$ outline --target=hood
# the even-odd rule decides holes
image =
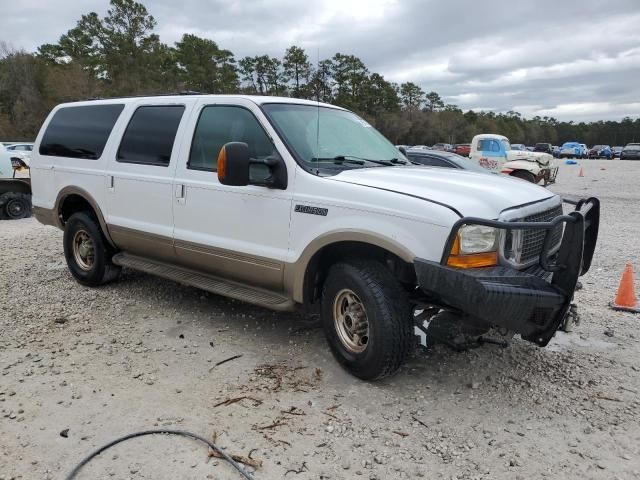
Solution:
[[[544,152],[518,151],[516,150],[512,150],[507,152],[507,161],[514,161],[518,160],[525,161],[536,162],[542,165],[548,165],[551,161],[553,157],[552,155]]]
[[[505,176],[470,172],[464,170],[432,167],[418,167],[401,166],[397,167],[378,167],[347,170],[329,178],[333,180],[386,190],[421,198],[445,205],[454,209],[463,216],[474,216],[489,219],[496,219],[499,215],[505,209],[546,199],[555,196],[550,191],[522,180]]]

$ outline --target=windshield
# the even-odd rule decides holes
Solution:
[[[640,150],[640,144],[630,144],[624,147],[625,150]]]
[[[307,167],[340,168],[372,167],[382,165],[374,162],[389,162],[396,159],[406,162],[405,158],[398,149],[368,123],[353,113],[333,108],[312,105],[290,104],[275,104],[263,104],[263,110],[282,136],[299,161],[303,162]],[[353,161],[347,164],[344,159]]]

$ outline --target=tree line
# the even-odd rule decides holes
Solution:
[[[553,144],[574,140],[590,145],[597,144],[623,145],[632,141],[640,141],[640,118],[585,123],[564,122],[548,116],[527,119],[514,110],[506,113],[463,111],[456,105],[445,103],[437,92],[426,92],[414,82],[397,84],[370,70],[357,56],[339,52],[314,64],[304,49],[294,45],[287,49],[281,58],[259,55],[236,59],[231,51],[220,47],[215,41],[188,33],[172,46],[163,43],[154,31],[157,22],[144,5],[133,0],[112,0],[104,18],[93,12],[82,16],[74,27],[61,36],[56,44],[43,44],[33,53],[13,49],[0,43],[0,139],[33,140],[45,116],[58,103],[83,99],[190,91],[203,93],[226,94],[238,93],[285,96],[318,100],[342,106],[359,113],[396,144],[467,143],[477,133],[497,133],[505,135],[514,143],[549,142]]]

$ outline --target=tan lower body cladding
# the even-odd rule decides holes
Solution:
[[[136,255],[178,265],[232,280],[281,292],[283,287],[283,278],[284,264],[270,259],[222,249],[148,233],[113,225],[108,225],[108,229],[115,244],[121,250]]]

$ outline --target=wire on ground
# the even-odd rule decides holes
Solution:
[[[247,480],[255,480],[253,476],[246,471],[243,467],[230,456],[220,447],[214,443],[203,437],[187,431],[162,429],[149,430],[132,433],[118,438],[97,449],[81,461],[71,472],[66,478],[66,480],[71,480],[75,479],[80,470],[94,458],[103,452],[112,447],[127,440],[148,435],[160,434],[181,436],[198,440],[206,444],[228,462]]]

